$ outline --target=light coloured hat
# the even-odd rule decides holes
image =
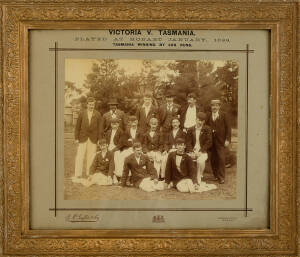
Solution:
[[[214,104],[221,105],[221,101],[218,99],[214,99],[212,100],[211,101],[211,105],[216,105]]]

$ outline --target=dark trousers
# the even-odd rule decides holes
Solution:
[[[225,178],[225,147],[217,143],[213,140],[213,144],[211,150],[211,165],[214,176],[220,180],[224,180]]]

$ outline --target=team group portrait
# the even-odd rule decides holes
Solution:
[[[238,112],[238,64],[233,60],[150,60],[128,59],[65,59],[64,118],[64,200],[161,200],[236,199],[236,189],[238,134],[237,116]]]

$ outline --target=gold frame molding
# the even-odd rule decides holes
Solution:
[[[3,149],[2,158],[4,170],[3,189],[4,199],[2,203],[4,220],[3,231],[3,238],[4,253],[8,255],[100,255],[122,256],[165,255],[231,255],[235,256],[252,255],[297,256],[296,240],[296,170],[297,164],[296,141],[297,108],[296,103],[297,89],[296,84],[297,16],[297,3],[262,2],[256,1],[235,3],[223,1],[212,3],[201,1],[185,2],[180,0],[173,4],[171,0],[159,1],[125,1],[105,3],[98,1],[71,1],[53,0],[48,3],[43,1],[29,0],[25,1],[3,2],[1,6],[2,17],[1,60],[3,65],[1,80],[1,97],[3,93]],[[270,197],[270,229],[260,230],[104,230],[29,230],[29,164],[28,67],[28,30],[33,29],[103,29],[112,28],[123,28],[156,29],[160,28],[193,29],[265,29],[271,32],[271,92],[270,96],[271,106],[271,140]]]

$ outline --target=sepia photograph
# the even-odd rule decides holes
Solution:
[[[234,60],[168,60],[124,59],[65,59],[64,122],[64,200],[206,200],[236,200],[238,132],[238,63]]]

